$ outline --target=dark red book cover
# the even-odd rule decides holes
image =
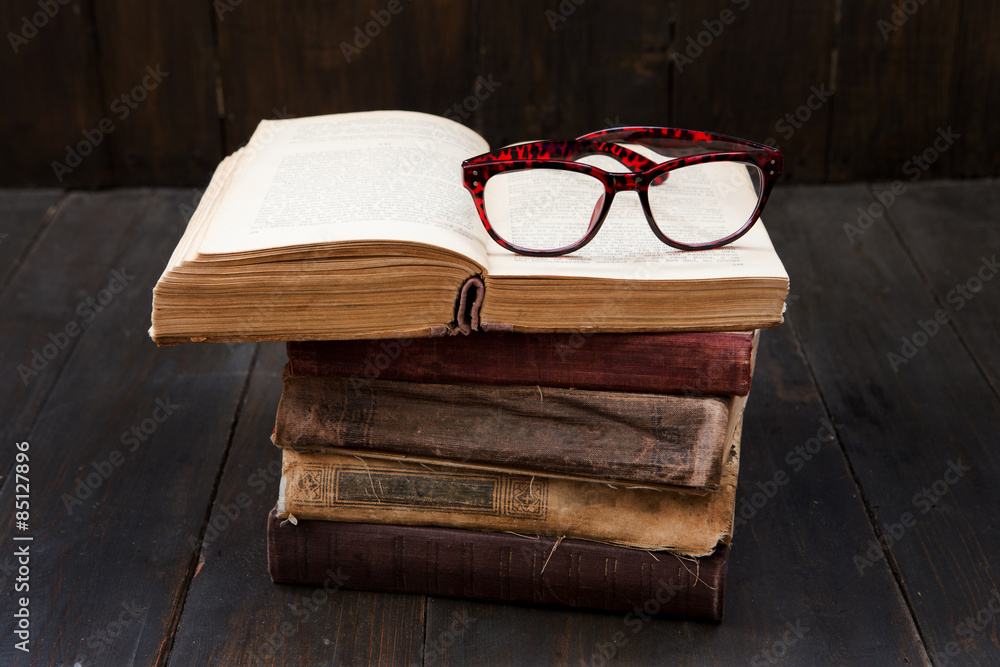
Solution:
[[[698,395],[748,395],[750,386],[755,340],[755,332],[691,333],[606,333],[534,334],[482,332],[473,334],[431,338],[302,342],[288,342],[289,372],[292,376],[321,375],[449,384],[535,385],[539,386],[617,391]]]
[[[458,529],[304,520],[283,526],[272,509],[267,529],[269,571],[273,582],[321,586],[333,580],[344,588],[598,609],[646,615],[665,615],[718,621],[722,619],[729,546],[721,546],[711,555],[698,558],[683,558],[664,551],[650,552],[582,540],[519,536],[514,534]]]

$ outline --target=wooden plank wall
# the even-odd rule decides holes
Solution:
[[[1000,102],[1000,47],[992,37],[1000,27],[1000,5],[990,0],[893,0],[817,0],[808,4],[791,0],[494,0],[358,0],[354,2],[251,0],[11,0],[0,4],[0,23],[7,43],[0,48],[0,130],[8,158],[0,163],[0,186],[204,185],[220,158],[246,141],[259,119],[396,107],[450,115],[481,132],[493,144],[543,137],[560,138],[617,123],[675,125],[727,132],[780,145],[786,153],[786,179],[807,182],[908,178],[997,176],[1000,172],[1000,125],[991,119]],[[906,172],[907,161],[924,153],[933,157],[926,169]],[[931,147],[949,126],[957,137],[941,152]]]

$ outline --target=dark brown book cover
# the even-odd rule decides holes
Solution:
[[[362,455],[390,454],[443,459],[553,475],[563,475],[629,483],[716,489],[719,485],[723,467],[746,397],[688,396],[512,386],[435,384],[322,376],[290,376],[286,370],[273,438],[278,447],[299,451],[339,450]]]
[[[434,383],[520,385],[691,395],[746,395],[750,388],[755,332],[711,333],[583,333],[561,334],[483,333],[435,338],[306,342],[287,342],[288,371],[291,376],[321,375]]]
[[[306,520],[284,524],[272,510],[267,529],[269,571],[273,582],[319,586],[336,580],[343,588],[585,608],[630,612],[635,619],[657,614],[718,621],[722,619],[729,546],[720,546],[712,555],[698,558],[679,557],[664,551],[652,552],[585,541],[470,530]]]

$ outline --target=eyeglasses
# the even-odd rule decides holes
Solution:
[[[754,225],[782,168],[783,154],[770,146],[720,134],[659,127],[625,127],[589,133],[571,141],[538,141],[511,146],[465,160],[462,164],[464,185],[470,192],[486,230],[499,245],[518,254],[533,256],[559,256],[578,250],[594,239],[610,210],[617,192],[636,191],[646,220],[656,237],[671,247],[683,250],[715,249],[738,239]],[[607,163],[610,158],[631,171],[609,171],[580,160]]]

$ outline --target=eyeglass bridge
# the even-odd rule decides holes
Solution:
[[[608,173],[608,182],[611,187],[613,192],[632,191],[639,191],[646,183],[642,173],[622,172],[620,173]],[[661,174],[659,178],[666,178],[665,174]]]

